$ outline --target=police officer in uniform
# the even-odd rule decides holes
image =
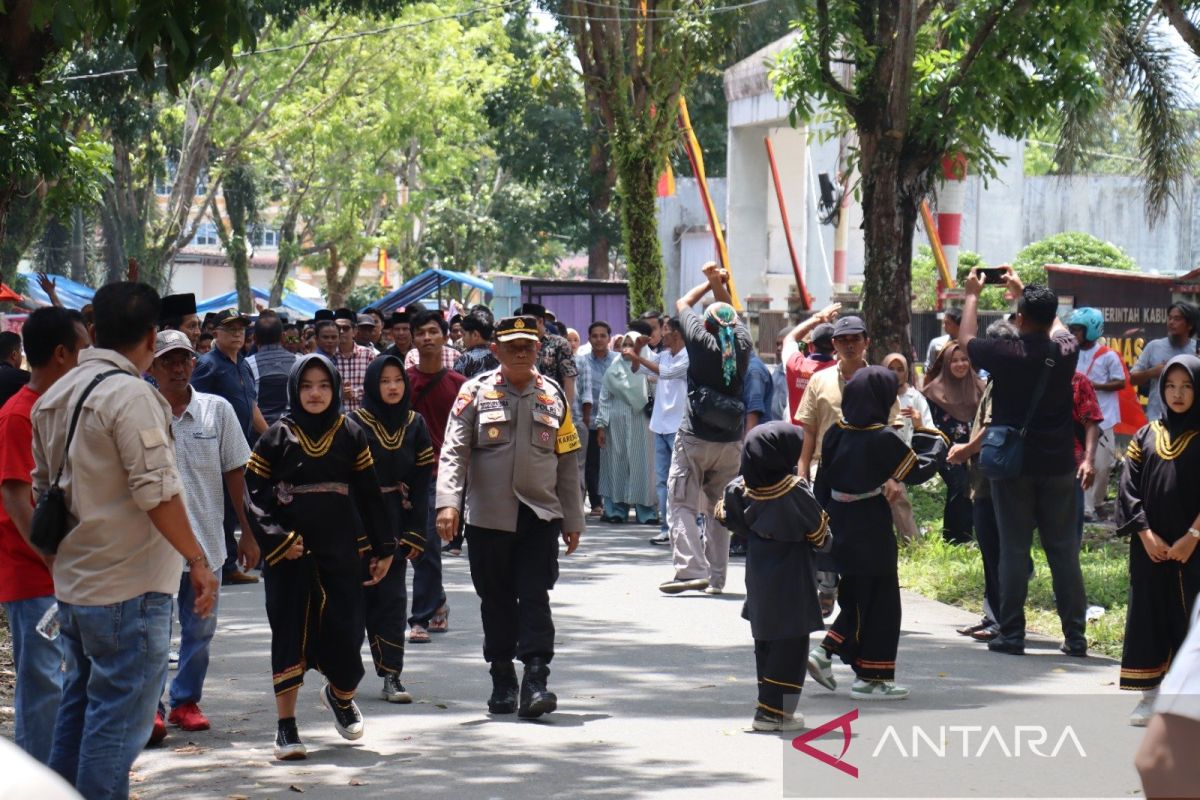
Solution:
[[[558,576],[558,541],[561,534],[568,556],[577,548],[584,523],[577,460],[580,444],[563,388],[536,370],[539,343],[537,321],[531,316],[502,319],[492,346],[501,368],[480,375],[463,386],[450,415],[438,470],[436,527],[440,538],[449,542],[457,532],[460,512],[465,504],[465,530],[472,581],[481,602],[485,660],[490,663],[494,689],[487,705],[492,714],[518,713],[520,718],[536,718],[557,708],[557,698],[546,686],[555,639],[548,594]],[[519,692],[513,658],[523,661],[525,669]]]

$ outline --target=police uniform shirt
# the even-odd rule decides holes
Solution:
[[[465,508],[465,523],[478,527],[504,531],[516,531],[519,506],[525,504],[542,520],[562,519],[562,529],[570,533],[584,530],[582,499],[578,484],[579,435],[573,423],[562,388],[551,379],[537,373],[522,391],[515,388],[498,371],[486,373],[462,386],[449,418],[439,464],[436,507]]]

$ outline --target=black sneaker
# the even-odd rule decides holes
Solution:
[[[362,716],[357,706],[353,700],[340,700],[333,695],[330,685],[326,684],[321,691],[321,701],[333,714],[336,730],[342,737],[348,740],[356,740],[362,737],[364,728]]]
[[[380,694],[381,698],[391,703],[404,704],[408,704],[413,702],[413,698],[400,681],[399,676],[390,674],[384,677],[383,687]]]
[[[278,720],[277,733],[274,748],[275,759],[286,761],[291,760],[306,760],[306,749],[299,736],[295,718],[288,718]]]

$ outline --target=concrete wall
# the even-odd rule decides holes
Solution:
[[[694,178],[676,178],[676,195],[658,199],[658,232],[666,269],[665,288],[665,302],[667,308],[673,309],[675,300],[694,284],[681,287],[681,275],[697,274],[705,260],[715,259],[715,250],[702,246],[683,247],[685,237],[693,246],[712,239],[711,234],[703,230],[709,225]],[[719,221],[727,228],[727,184],[725,178],[709,178],[708,183]],[[685,250],[688,257],[684,263]]]

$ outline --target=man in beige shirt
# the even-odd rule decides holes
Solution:
[[[197,616],[210,614],[218,584],[188,523],[171,438],[169,405],[141,376],[152,363],[160,301],[156,292],[145,284],[119,283],[103,286],[95,295],[95,347],[81,353],[78,367],[61,379],[38,400],[32,411],[35,496],[48,490],[60,469],[70,529],[58,549],[53,569],[66,662],[63,698],[56,724],[50,766],[88,798],[126,797],[130,767],[150,735],[167,664],[172,595],[178,588],[183,562],[189,565]],[[78,406],[77,426],[68,448],[68,432]]]
[[[497,343],[491,346],[502,366],[463,385],[449,417],[441,451],[436,490],[436,530],[443,541],[450,541],[457,532],[460,515],[465,507],[465,530],[472,580],[481,601],[485,661],[490,663],[494,690],[488,702],[489,713],[535,718],[557,709],[557,697],[546,686],[555,642],[549,595],[557,578],[560,535],[569,556],[577,547],[584,524],[582,495],[578,483],[579,436],[571,417],[569,399],[559,384],[535,369],[539,342],[537,322],[532,316],[505,318],[496,328]],[[525,664],[519,704],[514,657]]]

